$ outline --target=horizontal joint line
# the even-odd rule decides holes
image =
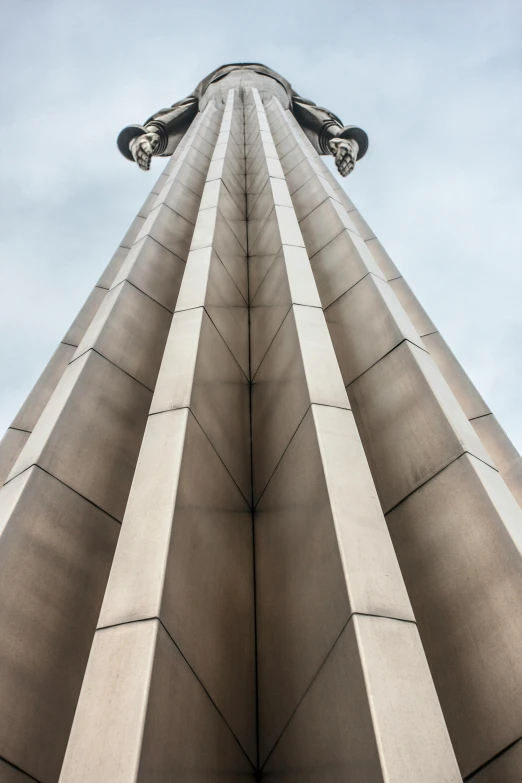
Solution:
[[[151,617],[136,619],[97,628],[96,632],[131,624],[152,622],[156,621],[163,629],[182,657],[196,679],[202,688],[234,738],[252,767],[254,767],[248,755],[242,746],[239,740],[219,709],[205,686],[188,660],[168,629],[167,628],[160,617],[156,616]]]
[[[467,783],[470,781],[478,774],[520,742],[522,740],[522,736],[521,736],[508,745],[492,757],[487,761],[472,772],[463,779],[463,783]]]
[[[315,673],[309,683],[285,725],[271,749],[266,758],[261,769],[263,769],[285,732],[303,701],[322,670],[340,639],[343,635],[350,622],[357,616],[363,616],[389,620],[407,623],[416,627],[416,622],[399,618],[395,618],[383,615],[379,615],[357,612],[350,613],[340,632]]]
[[[144,383],[133,376],[128,372],[119,366],[114,362],[102,354],[95,348],[91,346],[78,356],[74,358],[69,362],[69,366],[83,356],[84,356],[90,351],[91,351],[99,356],[133,380],[151,393],[155,390],[145,385]]]
[[[115,290],[119,287],[126,283],[144,295],[156,304],[164,309],[172,315],[174,311],[168,308],[155,299],[149,294],[145,291],[137,286],[137,285],[127,278],[125,278],[119,282],[119,283],[109,290],[111,291]]]
[[[238,491],[245,501],[249,509],[252,510],[251,502],[246,497],[232,474],[198,419],[189,405],[184,405],[177,407],[170,407],[160,411],[156,411],[148,413],[148,419],[153,416],[156,416],[174,411],[185,410],[189,412],[201,430],[216,455],[224,467],[236,487]]]
[[[468,450],[464,450],[461,454],[451,460],[445,465],[404,496],[403,498],[386,511],[384,512],[384,516],[387,516],[419,490],[428,484],[431,480],[435,478],[461,458],[467,455],[473,457],[489,467],[491,469],[498,473],[497,469]]]
[[[44,468],[36,462],[33,462],[13,477],[4,483],[4,485],[14,480],[32,468],[35,467],[55,480],[73,492],[91,505],[96,508],[118,524],[121,525],[121,520],[115,517],[109,512],[95,503],[91,500],[62,480]]]
[[[366,373],[377,365],[381,361],[390,355],[394,351],[405,343],[409,343],[411,345],[428,354],[430,352],[425,348],[418,345],[407,338],[403,338],[403,339],[367,368],[355,378],[350,381],[346,386],[347,390],[349,386],[350,386],[362,377]]]
[[[11,762],[4,756],[0,754],[0,759],[6,764],[11,767],[20,772],[29,778],[36,783],[40,783],[40,781],[29,773],[17,765]]]

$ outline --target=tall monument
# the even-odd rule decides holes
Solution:
[[[345,177],[367,150],[367,134],[297,94],[285,78],[260,63],[223,66],[202,81],[191,96],[122,131],[117,142],[121,153],[147,171],[153,155],[168,157],[166,168],[0,444],[0,783],[231,783],[260,780],[284,783],[520,783],[522,773],[522,460],[374,234],[321,158],[330,154]]]

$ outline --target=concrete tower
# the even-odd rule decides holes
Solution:
[[[0,783],[226,783],[265,780],[276,783],[520,783],[522,776],[522,461],[382,246],[320,157],[331,153],[344,176],[366,152],[367,134],[296,94],[284,77],[257,63],[221,67],[200,83],[192,95],[119,134],[120,152],[147,170],[152,155],[169,156],[166,168],[0,445],[0,770]]]

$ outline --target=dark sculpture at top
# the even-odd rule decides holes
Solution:
[[[362,129],[351,125],[344,126],[335,114],[298,95],[286,79],[268,67],[257,63],[240,63],[221,66],[203,79],[189,96],[167,108],[159,110],[142,125],[129,125],[120,132],[118,139],[119,150],[127,159],[136,161],[142,170],[149,170],[152,156],[171,156],[196,114],[205,108],[211,98],[224,103],[230,87],[256,87],[264,100],[276,96],[285,108],[291,110],[302,128],[319,154],[332,154],[341,175],[346,176],[353,170],[356,161],[363,157],[368,147],[368,136]]]

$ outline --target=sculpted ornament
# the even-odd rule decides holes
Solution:
[[[152,131],[132,139],[129,144],[129,148],[133,158],[143,171],[149,171],[151,159],[156,152],[160,144],[160,137],[156,132]]]
[[[354,169],[359,150],[359,144],[353,139],[345,139],[337,137],[329,140],[329,147],[333,156],[335,157],[335,163],[340,174],[344,177],[348,176]]]
[[[143,171],[149,170],[152,156],[171,156],[195,117],[212,98],[223,102],[230,87],[243,87],[256,86],[266,102],[273,96],[280,100],[284,108],[291,111],[318,153],[322,155],[330,154],[334,156],[336,165],[341,176],[346,177],[352,172],[357,161],[366,153],[368,146],[368,135],[359,127],[350,125],[344,126],[336,115],[297,94],[286,79],[268,67],[255,63],[242,63],[222,66],[205,78],[187,98],[157,112],[143,125],[130,125],[123,129],[118,138],[118,146],[122,154],[130,160],[134,160]]]

